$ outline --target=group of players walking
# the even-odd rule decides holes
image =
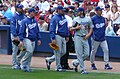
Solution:
[[[72,38],[71,33],[69,32],[74,31],[74,43],[75,51],[77,56],[77,60],[73,60],[72,64],[73,64],[75,71],[79,71],[77,69],[78,65],[80,65],[80,70],[81,74],[86,74],[88,73],[84,65],[84,62],[89,56],[90,49],[89,48],[88,39],[91,35],[92,48],[91,52],[90,57],[91,66],[93,70],[97,70],[97,69],[94,62],[95,60],[95,55],[98,47],[101,46],[103,50],[104,54],[105,67],[103,68],[107,69],[105,70],[112,69],[109,64],[109,59],[108,46],[105,37],[105,29],[107,25],[105,18],[104,18],[101,16],[102,12],[102,7],[101,9],[98,5],[95,9],[96,13],[93,17],[90,17],[86,16],[84,9],[85,8],[80,7],[77,9],[76,14],[77,16],[73,19],[72,23],[70,20],[68,15],[67,17],[65,13],[65,8],[62,6],[58,5],[58,6],[56,9],[56,13],[51,19],[49,25],[49,30],[51,41],[53,44],[57,44],[59,48],[58,50],[54,50],[54,54],[52,57],[48,57],[46,58],[46,62],[48,70],[50,70],[50,66],[53,61],[56,61],[56,71],[62,71],[65,69],[71,69],[68,64],[68,56],[69,54],[68,49],[66,52],[66,47],[69,48],[69,43]],[[35,14],[35,12],[34,8],[30,8],[28,11],[28,15],[26,18],[24,15],[22,11],[23,11],[23,7],[21,4],[17,4],[19,5],[16,5],[16,12],[12,18],[11,21],[11,39],[14,40],[19,40],[20,42],[18,46],[16,46],[13,42],[12,45],[13,46],[12,61],[13,69],[21,69],[26,72],[30,72],[31,71],[30,66],[30,64],[33,53],[35,46],[35,40],[38,40],[38,45],[42,44],[41,43],[41,39],[40,32],[38,26],[38,24],[34,18]],[[25,51],[21,51],[17,57],[18,48],[22,46],[24,46],[26,50]],[[63,61],[66,61],[66,63],[63,63]],[[70,11],[66,12],[69,13],[69,12]]]

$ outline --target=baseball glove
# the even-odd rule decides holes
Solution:
[[[19,50],[24,51],[26,50],[26,48],[22,46],[19,46]]]
[[[15,44],[17,47],[19,45],[20,41],[18,40],[14,40],[12,41],[14,45]]]
[[[54,50],[58,50],[59,48],[57,44],[49,43],[50,48],[52,48]]]
[[[24,51],[26,50],[26,48],[22,46],[19,46],[17,45],[19,45],[20,41],[18,40],[13,40],[12,43],[13,41],[13,45],[14,43],[17,47],[18,46],[19,49],[19,50]]]

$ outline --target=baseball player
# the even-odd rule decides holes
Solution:
[[[93,24],[92,23],[91,19],[89,17],[85,16],[84,8],[80,7],[77,9],[77,12],[78,16],[73,19],[73,27],[74,25],[73,30],[75,30],[74,38],[75,50],[77,56],[77,60],[73,60],[72,63],[75,68],[76,73],[77,71],[77,66],[80,65],[80,70],[81,74],[88,74],[88,72],[87,72],[85,67],[84,66],[84,61],[89,55],[89,48],[88,39],[92,33]]]
[[[60,4],[57,8],[57,14],[55,14],[52,18],[50,22],[50,29],[49,27],[50,31],[49,29],[50,33],[50,36],[52,40],[52,43],[57,44],[59,48],[59,50],[54,50],[54,53],[53,58],[49,58],[49,57],[46,58],[46,62],[48,70],[50,69],[50,63],[51,63],[56,60],[56,71],[63,71],[63,70],[60,63],[60,59],[66,52],[66,41],[67,41],[70,39],[68,38],[69,34],[69,30],[67,24],[68,26],[67,21],[67,20],[64,15],[64,9]]]
[[[65,16],[67,20],[68,24],[69,32],[70,30],[69,40],[66,44],[66,54],[61,57],[61,65],[63,69],[73,70],[73,68],[70,68],[68,61],[69,57],[69,53],[72,52],[73,52],[74,48],[73,35],[73,31],[70,31],[71,26],[72,28],[72,23],[73,19],[72,21],[73,11],[69,9],[67,8],[69,7],[66,7],[64,13],[65,11]]]
[[[97,69],[94,62],[95,60],[95,55],[97,50],[100,45],[104,53],[104,57],[105,65],[104,69],[108,70],[113,68],[111,66],[110,68],[109,62],[109,58],[108,47],[107,42],[105,36],[105,31],[107,24],[106,26],[106,21],[104,17],[101,16],[102,12],[102,7],[101,9],[98,5],[95,9],[95,10],[97,14],[95,15],[91,18],[94,26],[93,31],[92,38],[91,43],[92,41],[92,48],[90,58],[91,66],[92,70],[97,70]]]
[[[30,66],[31,60],[35,46],[35,40],[38,40],[38,45],[42,44],[41,43],[41,36],[39,30],[38,24],[36,20],[34,18],[36,10],[35,12],[34,8],[30,8],[28,11],[29,15],[23,20],[22,21],[19,34],[20,42],[19,46],[23,46],[24,45],[26,49],[25,55],[23,57],[21,64],[21,69],[25,72],[30,72],[31,71]]]
[[[17,4],[16,7],[16,11],[12,18],[11,19],[10,25],[11,27],[11,39],[12,41],[15,40],[19,40],[18,36],[19,34],[19,29],[21,25],[21,21],[25,18],[23,11],[23,5],[19,4]],[[15,69],[20,69],[19,65],[17,65],[16,57],[17,55],[18,49],[18,45],[17,47],[14,43],[13,45],[13,41],[12,44],[12,52],[13,50],[12,55],[12,68]]]

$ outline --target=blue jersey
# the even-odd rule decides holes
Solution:
[[[93,30],[92,37],[95,41],[104,41],[105,39],[105,31],[106,27],[105,22],[105,18],[101,16],[95,15],[91,18],[94,26]]]
[[[55,39],[55,34],[59,35],[63,37],[68,37],[69,36],[69,32],[67,20],[64,15],[56,14],[52,17],[52,18],[50,22],[50,28],[49,29],[50,33],[50,37],[53,39]]]
[[[27,17],[23,20],[22,20],[20,29],[19,34],[20,41],[23,41],[24,38],[27,38],[31,40],[31,41],[40,40],[41,38],[41,37],[38,25],[37,21],[33,18]]]
[[[24,14],[20,14],[17,12],[16,12],[13,17],[12,17],[10,22],[11,32],[14,37],[18,36],[19,32],[19,29],[21,25],[21,21],[25,18]]]

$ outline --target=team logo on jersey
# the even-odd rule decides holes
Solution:
[[[35,23],[31,23],[33,24],[28,24],[28,27],[31,29],[35,28],[37,24]]]
[[[18,23],[21,27],[21,20],[18,20]]]
[[[59,23],[60,25],[64,25],[67,21],[67,19],[63,19],[65,20],[60,20]]]
[[[105,27],[105,23],[101,23],[99,24],[95,24],[96,28],[102,28],[104,25]]]

